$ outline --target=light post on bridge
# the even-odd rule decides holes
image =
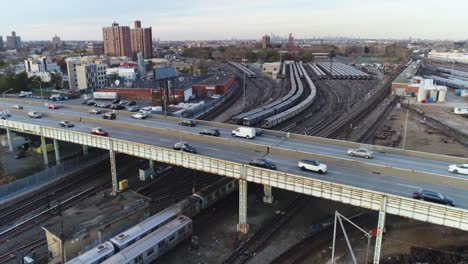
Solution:
[[[42,85],[40,81],[34,80],[32,81],[35,82],[39,84],[40,90],[41,101],[43,102],[43,94]]]
[[[4,110],[3,110],[6,115],[7,113],[6,106],[5,95],[6,93],[13,90],[13,88],[11,88],[7,90],[2,93],[4,104]]]

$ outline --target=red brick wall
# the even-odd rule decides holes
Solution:
[[[395,94],[397,88],[398,89],[404,89],[404,93],[411,92],[415,95],[417,95],[419,89],[416,87],[412,87],[408,85],[410,84],[405,84],[393,83],[391,87],[391,91],[392,95]]]
[[[232,86],[234,84],[235,80],[234,76],[227,80],[225,84],[221,85],[216,85],[214,90],[211,92],[214,94],[223,94],[227,92]],[[193,85],[192,88],[192,94],[194,95],[198,95],[198,91],[201,91],[202,98],[207,96],[207,92],[206,87],[209,86],[214,86],[212,85]]]

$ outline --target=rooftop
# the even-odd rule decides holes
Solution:
[[[143,196],[132,191],[127,191],[120,193],[116,196],[108,196],[106,191],[89,197],[73,207],[66,209],[63,213],[63,227],[65,239],[69,239],[93,229],[106,224],[115,222],[129,215],[145,209],[149,206],[150,199]],[[61,224],[60,217],[54,217],[47,222],[43,227],[45,229],[59,237],[60,237]]]

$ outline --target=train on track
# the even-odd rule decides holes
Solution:
[[[160,256],[175,245],[191,235],[191,218],[203,210],[209,207],[219,200],[225,197],[237,189],[238,185],[237,180],[229,178],[224,178],[204,188],[198,192],[175,204],[150,217],[121,233],[113,237],[108,241],[101,244],[87,251],[73,259],[67,262],[67,264],[100,263],[117,253],[121,253],[120,258],[133,256],[137,257],[140,255],[134,255],[139,248],[150,244],[157,240],[160,241],[168,241],[168,246],[167,250],[155,251],[152,260]],[[188,226],[190,222],[190,228],[180,232],[186,232],[180,237],[172,239],[173,233],[168,231],[178,228],[174,221],[184,222],[183,226]],[[140,254],[146,253],[146,250],[140,249]],[[143,239],[146,242],[136,243]],[[189,220],[183,220],[179,217],[187,218]],[[148,262],[135,262],[138,263],[150,263]],[[129,262],[125,261],[121,264]],[[144,261],[143,256],[141,261]]]
[[[321,70],[333,79],[360,79],[362,80],[367,79],[371,79],[370,75],[352,67],[340,62],[331,62],[321,61],[314,64],[314,66],[315,66]]]
[[[251,70],[244,65],[239,63],[233,62],[229,62],[229,64],[230,64],[237,69],[242,72],[249,78],[256,78],[256,73]]]
[[[327,77],[326,73],[321,69],[314,63],[308,63],[308,65],[312,70],[316,76],[320,79],[326,79]]]

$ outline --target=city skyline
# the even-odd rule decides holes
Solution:
[[[260,39],[265,34],[272,32],[285,38],[291,31],[296,38],[329,37],[335,36],[386,39],[403,39],[414,38],[462,40],[467,38],[467,34],[458,28],[468,28],[468,23],[463,12],[468,9],[468,3],[457,0],[453,0],[445,5],[433,0],[426,1],[418,0],[410,1],[356,0],[352,1],[334,0],[325,2],[300,0],[284,1],[275,0],[237,1],[217,0],[193,1],[183,0],[175,2],[159,1],[147,2],[142,0],[130,1],[104,1],[76,0],[68,1],[50,0],[46,1],[32,0],[20,0],[10,4],[0,18],[1,31],[0,35],[5,36],[14,30],[24,41],[37,40],[50,40],[56,34],[63,40],[102,40],[102,27],[110,24],[115,21],[121,25],[132,25],[134,20],[139,20],[149,27],[153,27],[153,37],[163,40],[208,40],[237,38],[242,39]],[[45,1],[48,8],[43,9]]]

